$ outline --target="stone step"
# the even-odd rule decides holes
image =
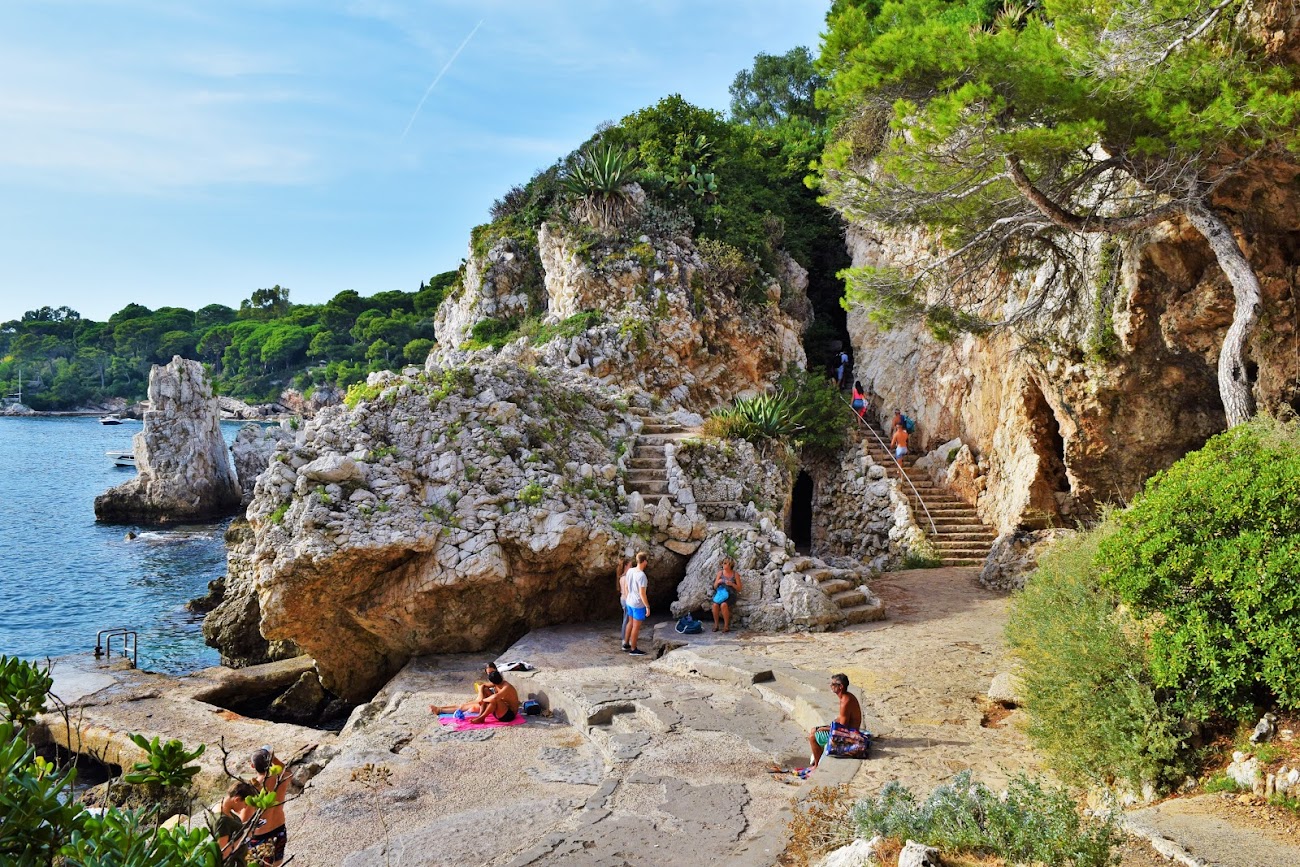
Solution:
[[[673,424],[654,424],[647,422],[642,425],[641,435],[651,435],[674,434],[685,433],[686,429],[679,425]]]
[[[848,580],[841,578],[834,578],[819,582],[820,588],[826,593],[833,596],[836,594],[845,591],[853,589],[854,585]]]
[[[982,542],[986,545],[993,545],[993,534],[976,525],[971,528],[963,530],[941,530],[939,536],[949,541],[968,542]]]
[[[946,558],[940,558],[945,567],[965,567],[982,566],[984,563],[984,559],[958,558],[954,559]]]
[[[885,609],[883,603],[863,604],[841,609],[848,624],[856,624],[881,620],[885,618]]]
[[[628,468],[633,471],[640,469],[661,469],[665,467],[666,463],[662,458],[658,459],[654,458],[638,458],[634,457],[628,459]]]
[[[653,480],[633,481],[630,480],[625,483],[625,488],[630,491],[634,490],[643,495],[650,494],[668,495],[668,485],[667,481],[657,481]]]
[[[831,598],[834,603],[842,609],[854,607],[859,604],[862,604],[865,598],[861,592],[855,587],[850,587],[849,589],[840,591],[836,593],[831,594]]]

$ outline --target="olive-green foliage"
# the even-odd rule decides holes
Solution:
[[[772,441],[791,441],[802,429],[798,417],[798,411],[792,396],[781,391],[773,393],[738,399],[730,407],[713,410],[705,423],[704,432],[712,436],[744,439],[757,445],[762,445]]]
[[[156,736],[151,741],[138,734],[130,734],[130,740],[146,752],[145,760],[134,764],[131,771],[123,775],[123,780],[128,783],[177,787],[186,787],[200,769],[189,764],[204,753],[206,745],[201,744],[193,751],[186,750],[183,743],[177,739],[162,741]]]
[[[782,55],[757,54],[752,69],[738,72],[729,89],[731,97],[731,115],[734,120],[762,127],[772,127],[795,118],[801,118],[818,127],[825,123],[827,113],[815,105],[815,92],[826,85],[826,80],[816,72],[811,54],[805,46],[799,46]]]
[[[713,293],[725,290],[731,291],[747,304],[759,304],[766,300],[761,272],[756,263],[735,247],[722,241],[705,238],[698,241],[698,249],[706,267],[693,273],[692,278],[698,289]]]
[[[541,485],[535,482],[531,482],[518,492],[516,499],[522,504],[526,506],[531,506],[539,504],[543,499],[545,492]]]
[[[863,839],[878,835],[901,841],[914,840],[940,849],[945,854],[995,856],[1013,864],[1040,864],[1049,867],[1108,867],[1112,862],[1112,851],[1124,838],[1113,817],[1104,821],[1081,816],[1069,792],[1020,775],[1009,780],[1005,797],[972,780],[969,770],[960,772],[952,781],[935,789],[923,804],[897,781],[887,782],[877,797],[859,802],[851,814]]]
[[[516,337],[520,320],[516,318],[501,320],[486,318],[475,323],[471,330],[471,339],[469,343],[472,348],[490,347],[494,349],[500,349]]]
[[[710,436],[745,439],[757,445],[773,442],[828,453],[836,451],[843,445],[849,425],[850,417],[839,400],[833,385],[823,377],[792,367],[783,376],[776,390],[769,394],[736,400],[731,407],[715,409],[705,421],[704,432]]]
[[[1163,790],[1182,779],[1188,768],[1181,718],[1158,691],[1146,659],[1143,636],[1136,622],[1118,606],[1116,596],[1098,584],[1097,553],[1100,545],[1116,531],[1113,520],[1087,533],[1061,541],[1039,561],[1024,590],[1013,598],[1006,634],[1012,651],[1020,663],[1024,706],[1028,710],[1030,739],[1065,780],[1108,784],[1120,780],[1138,791],[1147,782]]]
[[[1220,434],[1148,482],[1143,494],[1117,520],[1116,532],[1103,541],[1099,553],[1103,580],[1150,630],[1151,665],[1157,684],[1170,690],[1178,706],[1191,714],[1250,715],[1256,704],[1276,702],[1289,709],[1300,706],[1300,511],[1300,423],[1262,418]]]
[[[205,362],[219,392],[255,401],[276,397],[289,384],[304,390],[325,383],[345,388],[373,371],[423,361],[434,339],[433,314],[459,275],[454,271],[438,275],[414,292],[388,291],[365,297],[348,289],[323,304],[292,304],[285,288],[259,289],[236,310],[216,303],[194,311],[170,306],[153,310],[131,303],[104,322],[87,321],[71,309],[42,307],[0,327],[0,387],[6,394],[16,391],[22,370],[24,402],[37,409],[61,409],[111,397],[143,398],[151,366],[177,354]]]
[[[11,722],[20,729],[26,727],[44,708],[53,680],[49,674],[48,667],[41,667],[7,655],[0,655],[0,703],[3,707],[5,720]]]
[[[110,808],[101,816],[92,816],[84,806],[68,798],[67,790],[75,778],[75,769],[60,769],[40,758],[27,743],[27,732],[11,718],[0,722],[0,863],[17,867],[47,867],[53,863],[79,867],[219,867],[221,859],[215,841],[206,829],[162,829],[155,827],[156,811],[132,812]],[[6,657],[0,663],[7,675],[0,679],[0,702],[7,708],[21,707],[25,717],[44,709],[33,693],[49,676],[45,670],[28,662],[10,662]],[[159,766],[158,780],[186,781],[197,771],[170,760],[177,756],[192,758],[202,752],[202,747],[191,754],[178,745]]]
[[[844,0],[832,4],[818,67],[831,83],[820,96],[844,135],[827,149],[819,174],[830,197],[856,217],[930,229],[962,254],[952,273],[975,267],[980,276],[968,286],[950,286],[947,272],[919,284],[888,282],[880,272],[861,273],[864,302],[875,304],[886,287],[883,303],[928,316],[935,289],[947,293],[950,304],[973,314],[988,300],[985,267],[1030,265],[1059,257],[1062,230],[1022,232],[1023,220],[1043,218],[1010,180],[1007,157],[1018,158],[1028,177],[1066,209],[1081,213],[1139,210],[1159,204],[1161,194],[1185,195],[1191,176],[1210,184],[1225,160],[1251,159],[1296,149],[1300,95],[1295,72],[1284,52],[1272,52],[1232,8],[1212,16],[1204,0],[1047,0],[1028,4],[991,0]],[[1099,144],[1120,176],[1103,186],[1097,183]],[[1063,280],[1084,302],[1090,282],[1062,273],[1051,289],[1060,294]],[[887,134],[860,136],[853,133],[865,118],[877,130],[883,114],[892,123]],[[979,324],[984,318],[950,315],[947,329]],[[870,175],[857,170],[870,159]]]
[[[608,143],[585,147],[570,164],[560,179],[561,187],[584,212],[589,221],[604,226],[615,225],[625,213],[628,197],[624,187],[634,180],[637,155],[633,152]]]
[[[832,454],[842,449],[852,422],[852,418],[832,380],[814,372],[791,365],[777,384],[781,392],[791,395],[801,428],[794,443],[802,448],[825,454]]]

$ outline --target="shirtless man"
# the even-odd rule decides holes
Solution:
[[[260,792],[274,792],[276,797],[273,805],[263,809],[260,817],[247,840],[247,846],[250,854],[261,867],[278,867],[284,860],[287,836],[283,806],[286,800],[288,786],[292,778],[282,762],[274,755],[270,746],[264,746],[253,753],[250,763],[255,773],[254,785],[258,787]]]
[[[909,433],[904,425],[900,423],[894,430],[890,444],[893,449],[895,460],[901,460],[908,452]]]
[[[450,713],[461,712],[474,723],[483,723],[490,712],[500,722],[513,722],[522,703],[514,686],[505,680],[500,672],[493,666],[487,671],[488,683],[480,687],[477,699],[459,706],[431,706],[431,710],[437,713]]]
[[[832,692],[839,698],[839,709],[835,721],[838,725],[859,731],[862,725],[862,712],[858,699],[849,692],[849,680],[846,674],[838,673],[832,676],[830,682]],[[811,751],[811,761],[809,771],[817,767],[826,745],[830,739],[830,725],[815,728],[808,734]]]

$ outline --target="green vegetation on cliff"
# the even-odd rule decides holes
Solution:
[[[7,395],[22,390],[24,403],[39,411],[65,409],[110,398],[143,399],[151,365],[169,361],[174,354],[199,359],[209,366],[218,392],[253,401],[274,400],[290,384],[304,390],[327,383],[342,388],[363,379],[370,371],[423,362],[434,342],[433,315],[458,273],[448,272],[435,277],[416,292],[389,291],[365,297],[354,291],[343,291],[324,304],[292,304],[286,288],[258,289],[236,309],[215,303],[193,311],[181,307],[148,308],[131,303],[102,323],[86,319],[70,308],[41,308],[0,326],[0,388]]]
[[[1245,206],[1225,203],[1227,184],[1279,176],[1277,165],[1294,164],[1300,103],[1294,46],[1281,44],[1286,13],[1239,2],[1192,0],[1049,0],[1027,4],[994,0],[835,0],[819,65],[831,82],[822,99],[833,111],[838,131],[821,167],[826,200],[850,217],[896,227],[925,228],[944,242],[943,252],[915,265],[862,268],[848,272],[850,300],[865,304],[885,324],[902,317],[923,317],[939,335],[1017,325],[1092,300],[1097,245],[1084,242],[1089,235],[1132,237],[1155,225],[1179,218],[1201,233],[1235,295],[1234,323],[1220,352],[1219,385],[1228,421],[1236,425],[1253,414],[1250,371],[1243,354],[1262,305],[1261,284],[1227,221]],[[1023,288],[1015,310],[1005,304],[1009,274],[1036,269],[1052,277]]]
[[[1190,745],[1202,723],[1235,723],[1268,708],[1294,709],[1300,705],[1300,667],[1296,636],[1300,627],[1300,423],[1262,417],[1220,435],[1150,481],[1133,505],[1047,555],[1015,601],[1007,636],[1022,663],[1025,705],[1031,716],[1030,736],[1069,779],[1168,787],[1180,781],[1191,765]]]

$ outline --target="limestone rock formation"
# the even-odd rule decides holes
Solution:
[[[261,634],[272,640],[290,640],[316,659],[325,688],[347,699],[364,699],[413,654],[498,648],[534,626],[618,614],[612,575],[617,558],[636,543],[626,535],[636,520],[620,493],[617,455],[640,421],[619,409],[617,396],[580,376],[559,381],[506,364],[491,367],[439,369],[411,378],[376,373],[356,408],[329,407],[305,427],[297,441],[259,479],[247,514],[253,531],[250,549],[231,551],[231,579],[259,601]],[[685,558],[652,543],[651,602],[665,605]]]
[[[239,506],[240,491],[219,426],[220,411],[200,363],[175,356],[168,365],[154,365],[151,371],[148,392],[151,409],[145,413],[143,430],[135,435],[133,442],[138,473],[135,478],[100,495],[95,501],[96,519],[109,522],[165,523],[207,520],[232,514]]]
[[[290,659],[302,653],[291,641],[268,641],[261,633],[260,601],[251,571],[251,554],[255,547],[254,533],[247,520],[236,518],[226,532],[228,575],[221,581],[220,596],[214,602],[207,602],[209,609],[202,626],[205,643],[220,650],[222,665],[239,668]]]
[[[257,424],[248,424],[240,429],[231,448],[232,457],[242,493],[242,503],[246,506],[251,499],[257,477],[265,470],[280,444],[293,441],[293,432],[279,425],[264,426]]]
[[[994,335],[939,342],[919,323],[882,331],[859,305],[848,312],[855,375],[883,397],[883,411],[903,410],[918,420],[913,451],[960,438],[971,452],[949,484],[977,507],[982,519],[1002,532],[1073,522],[1090,516],[1099,504],[1130,499],[1150,475],[1165,468],[1226,426],[1216,382],[1217,355],[1231,318],[1232,293],[1203,238],[1191,226],[1175,221],[1152,228],[1128,243],[1089,239],[1081,249],[1098,287],[1094,297],[1069,299]],[[1300,218],[1300,198],[1293,184],[1297,167],[1278,164],[1273,173],[1242,174],[1218,194],[1226,212],[1255,215],[1236,228],[1263,285],[1265,320],[1276,325],[1256,330],[1249,349],[1257,403],[1264,409],[1300,405],[1300,360],[1295,301],[1300,276],[1291,247],[1274,241]],[[928,234],[856,223],[847,235],[854,266],[907,267],[932,256],[939,246]],[[1010,275],[998,311],[1014,311],[1033,287],[1053,278],[1049,274],[1023,270]],[[1117,278],[1106,277],[1118,259]]]
[[[999,536],[992,547],[983,567],[979,579],[980,583],[989,589],[1005,591],[1023,589],[1030,573],[1036,568],[1038,560],[1043,554],[1062,539],[1074,535],[1075,531],[1057,528],[1037,531],[1021,530],[1005,533]]]
[[[578,236],[573,229],[547,223],[538,232],[539,267],[510,239],[499,240],[482,259],[471,256],[460,288],[439,310],[435,324],[440,339],[429,363],[444,365],[467,362],[476,356],[460,349],[476,323],[488,320],[518,323],[527,316],[537,317],[554,331],[509,344],[495,357],[500,361],[586,373],[606,385],[643,389],[678,406],[709,408],[741,395],[763,392],[790,364],[803,367],[802,321],[788,311],[807,316],[807,273],[785,255],[779,277],[770,278],[757,295],[743,302],[746,288],[733,285],[725,271],[708,263],[690,239],[641,236],[637,239]],[[580,314],[591,318],[577,333],[568,333],[564,325]]]

